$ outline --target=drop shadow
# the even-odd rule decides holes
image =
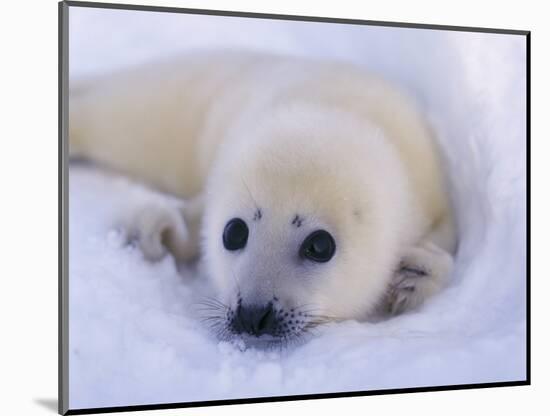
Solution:
[[[34,402],[47,409],[55,413],[59,412],[58,411],[58,400],[55,398],[36,398],[35,397]]]

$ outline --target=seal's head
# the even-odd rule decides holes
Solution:
[[[300,107],[286,109],[270,114],[269,120],[255,120],[254,127],[236,128],[231,138],[220,147],[207,190],[203,235],[205,264],[218,292],[214,315],[210,320],[223,336],[239,336],[249,341],[286,342],[299,339],[317,325],[334,320],[364,318],[375,306],[385,289],[397,260],[397,232],[403,219],[398,208],[408,205],[403,172],[393,148],[387,144],[380,129],[334,110]]]

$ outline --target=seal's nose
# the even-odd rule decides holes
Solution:
[[[233,321],[233,328],[236,333],[247,333],[254,336],[269,335],[275,335],[277,324],[276,313],[271,302],[266,305],[238,305]]]

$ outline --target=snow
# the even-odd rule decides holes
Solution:
[[[460,230],[460,244],[451,285],[419,310],[381,323],[344,322],[322,328],[310,342],[282,351],[244,350],[237,345],[217,342],[198,322],[192,309],[201,280],[194,266],[179,268],[170,256],[155,264],[146,262],[137,248],[123,244],[122,235],[110,225],[136,194],[151,192],[124,178],[115,178],[83,166],[70,167],[69,217],[70,335],[70,409],[82,408],[364,390],[520,380],[526,379],[526,100],[525,39],[519,36],[237,18],[91,9],[70,7],[70,77],[99,73],[181,51],[209,47],[228,47],[275,51],[296,55],[319,56],[356,62],[382,74],[413,94],[429,116],[440,139],[450,177],[449,184]]]

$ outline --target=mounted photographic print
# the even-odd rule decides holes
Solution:
[[[60,173],[62,233],[60,288],[60,414],[193,406],[529,384],[529,261],[528,257],[529,31],[470,28],[78,2],[60,2]]]

